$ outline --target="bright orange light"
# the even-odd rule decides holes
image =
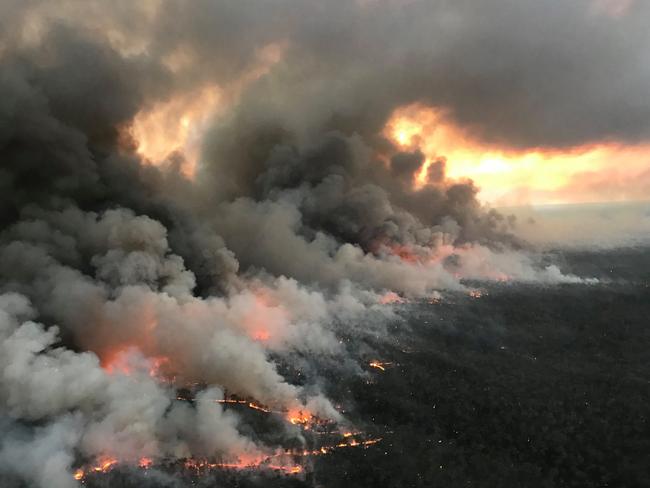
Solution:
[[[129,375],[132,373],[132,366],[128,359],[128,348],[122,348],[124,349],[112,350],[101,355],[101,364],[103,369],[110,375],[119,373]]]
[[[92,465],[88,466],[84,468],[80,468],[74,471],[73,478],[78,481],[83,481],[86,476],[87,472],[104,473],[108,472],[116,466],[119,460],[108,456],[102,456]]]
[[[131,131],[133,136],[137,143],[137,151],[144,158],[153,164],[159,164],[163,162],[175,151],[181,152],[186,160],[181,170],[188,176],[192,176],[195,170],[200,148],[200,142],[212,115],[218,107],[221,95],[220,90],[215,86],[206,86],[195,92],[185,93],[155,105],[151,109],[140,112],[134,118]]]
[[[266,73],[281,60],[288,45],[284,40],[263,45],[255,52],[255,59],[251,67],[229,85],[220,86],[214,85],[205,85],[192,91],[178,94],[138,113],[132,122],[131,133],[137,144],[137,152],[150,163],[157,165],[163,163],[175,152],[183,153],[184,161],[181,170],[187,177],[192,178],[196,170],[200,153],[202,139],[212,119],[219,110],[234,103],[243,89]],[[197,62],[192,53],[181,46],[169,55],[164,61],[168,68],[175,73],[181,72]]]
[[[444,158],[446,177],[452,180],[472,179],[480,189],[480,198],[493,204],[510,205],[533,203],[556,203],[647,198],[645,186],[632,184],[638,178],[650,179],[647,170],[650,159],[650,145],[625,146],[614,142],[607,142],[558,150],[531,149],[527,150],[515,150],[484,143],[451,122],[444,111],[416,104],[403,107],[395,111],[385,127],[385,134],[402,150],[420,149],[426,156],[425,162],[414,177],[414,189],[433,183],[427,180],[427,170],[435,159]],[[594,179],[592,174],[601,174],[601,179]]]
[[[291,319],[289,311],[276,296],[274,296],[273,291],[260,286],[253,289],[252,294],[241,316],[240,325],[248,336],[256,341],[263,342],[268,342],[272,340],[281,340],[286,332]]]
[[[370,362],[369,361],[369,366],[382,371],[386,371],[386,367],[391,365],[394,363],[390,362],[383,362],[375,360],[374,360]]]
[[[109,457],[104,457],[99,459],[97,464],[92,467],[91,469],[96,472],[106,472],[113,468],[118,462],[117,459]]]
[[[248,402],[247,405],[249,408],[260,411],[266,413],[270,413],[273,411],[266,407],[253,402]]]
[[[165,379],[165,370],[169,369],[170,362],[169,358],[162,356],[158,356],[149,359],[149,374],[152,378]]]
[[[182,461],[185,469],[194,471],[199,475],[215,469],[238,470],[250,470],[255,469],[277,471],[289,475],[299,475],[305,470],[304,465],[296,464],[295,458],[327,455],[336,450],[350,448],[367,448],[382,441],[382,438],[363,438],[363,433],[357,431],[339,432],[341,439],[314,449],[292,449],[284,450],[278,449],[274,452],[263,452],[245,453],[218,460],[212,460],[205,458],[189,458]],[[107,473],[118,465],[118,460],[108,456],[102,456],[94,463],[76,470],[73,474],[74,479],[83,482],[88,473]],[[300,424],[304,421],[316,421],[316,418],[301,411],[297,410],[289,413],[296,423]],[[153,465],[153,459],[146,457],[141,457],[136,465],[141,469],[150,469]],[[242,400],[233,399],[217,400],[221,403],[247,403]],[[336,435],[335,431],[323,431],[322,434],[329,436]],[[254,405],[250,402],[248,406]]]
[[[399,257],[402,261],[415,264],[416,263],[422,262],[422,256],[417,255],[414,251],[413,246],[404,245],[393,243],[382,243],[382,248],[389,252],[391,255]]]
[[[264,342],[269,340],[270,339],[270,335],[268,331],[264,330],[260,330],[255,332],[251,335],[254,340]]]
[[[304,470],[301,466],[293,464],[271,464],[269,461],[278,455],[270,456],[245,456],[234,461],[230,462],[213,462],[203,459],[190,459],[185,462],[185,468],[198,472],[216,469],[246,470],[251,469],[269,469],[294,475],[299,474]]]
[[[306,426],[313,419],[313,415],[306,410],[299,408],[295,408],[297,409],[292,409],[287,412],[286,417],[289,422],[295,425],[299,425]]]
[[[407,301],[402,297],[397,294],[397,293],[390,291],[388,292],[387,292],[379,298],[379,303],[382,304],[393,304],[404,303]]]
[[[470,290],[468,293],[468,295],[472,298],[477,299],[482,297],[487,294],[486,293],[480,290]]]
[[[225,399],[214,400],[218,403],[223,404],[244,405],[249,408],[255,410],[265,413],[282,413],[272,410],[265,406],[258,403],[252,401],[242,400],[234,398],[227,398]]]
[[[368,364],[372,367],[378,369],[382,371],[385,371],[385,368],[380,362],[376,361],[372,361]]]
[[[149,375],[153,378],[160,380],[167,380],[171,377],[168,373],[170,368],[170,359],[163,356],[157,356],[145,359],[134,356],[138,351],[137,347],[128,346],[102,355],[102,367],[109,375],[117,374],[130,375],[134,373],[134,370],[139,370],[146,367]]]

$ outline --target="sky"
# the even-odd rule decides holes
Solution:
[[[192,176],[211,156],[205,152],[205,136],[233,107],[253,101],[269,112],[281,112],[286,124],[300,129],[302,137],[338,119],[349,132],[379,132],[401,148],[422,150],[427,162],[444,159],[447,178],[460,181],[472,179],[480,189],[479,199],[495,206],[534,204],[646,200],[650,183],[650,61],[647,22],[650,5],[637,0],[577,0],[573,2],[520,0],[455,1],[375,0],[312,2],[284,0],[239,3],[200,1],[190,8],[166,0],[146,0],[137,4],[117,1],[110,9],[102,2],[4,2],[5,53],[17,46],[36,46],[55,26],[73,26],[143,67],[157,64],[167,78],[126,125],[141,155],[158,165],[174,151],[183,152],[185,173]],[[425,167],[413,185],[422,185]]]
[[[650,192],[650,145],[644,142],[632,143],[613,141],[592,142],[564,148],[544,147],[519,148],[515,149],[478,140],[459,127],[445,120],[444,115],[431,108],[416,105],[398,109],[387,125],[387,133],[403,148],[419,148],[427,155],[427,162],[442,158],[445,162],[447,177],[461,180],[471,178],[480,189],[479,196],[482,201],[498,207],[554,204],[633,201],[646,201]],[[425,173],[415,183],[421,184]]]

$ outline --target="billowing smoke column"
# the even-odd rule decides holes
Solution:
[[[73,471],[79,460],[110,459],[136,464],[142,459],[222,458],[246,461],[272,454],[276,449],[239,433],[237,417],[220,406],[224,391],[286,413],[341,421],[341,416],[318,390],[315,376],[306,387],[293,385],[280,374],[270,355],[344,354],[331,323],[362,324],[366,315],[390,316],[382,296],[422,298],[444,289],[463,290],[462,278],[553,282],[580,281],[552,267],[540,268],[510,232],[512,221],[479,205],[473,183],[445,180],[443,160],[431,165],[427,183],[416,189],[412,182],[425,161],[421,152],[401,152],[381,131],[392,110],[411,102],[455,103],[458,92],[440,89],[445,76],[408,65],[418,54],[410,38],[400,47],[380,49],[379,28],[399,28],[389,22],[398,7],[391,4],[281,1],[271,8],[256,2],[151,2],[106,4],[102,2],[7,2],[0,9],[3,31],[0,46],[0,470],[9,486],[23,482],[49,488],[76,486]],[[141,153],[132,127],[138,115],[181,95],[200,91],[208,85],[222,89],[222,107],[204,136],[192,178],[183,169],[185,154],[177,151],[156,162]],[[200,385],[194,403],[175,401],[177,386]],[[541,131],[517,126],[516,143],[545,143],[530,138]],[[515,122],[503,119],[491,128],[499,139]],[[449,63],[446,72],[456,90],[463,86]],[[373,29],[357,31],[355,20],[366,18]],[[458,105],[459,119],[472,119],[467,106]],[[550,128],[539,137],[555,137]]]

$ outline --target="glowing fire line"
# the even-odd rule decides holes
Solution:
[[[382,371],[386,371],[386,367],[391,365],[394,363],[390,362],[382,362],[374,360],[369,363],[369,366]]]
[[[334,444],[322,446],[316,449],[306,450],[298,450],[294,449],[280,450],[273,454],[259,456],[247,459],[238,459],[234,461],[212,461],[208,459],[197,459],[193,458],[182,461],[183,468],[200,474],[207,471],[220,469],[235,470],[266,469],[283,473],[289,475],[298,475],[304,471],[304,467],[294,461],[290,463],[289,459],[302,458],[325,455],[339,449],[350,448],[366,448],[380,442],[383,438],[359,439],[364,434],[358,431],[313,431],[314,434],[338,436],[340,440]],[[277,411],[252,401],[238,398],[222,398],[214,402],[226,405],[239,405],[266,414],[282,414],[288,422],[308,430],[315,425],[324,425],[329,423],[301,410],[289,411]],[[107,473],[114,469],[122,463],[111,456],[101,456],[93,463],[77,469],[73,474],[74,479],[83,483],[89,475]],[[141,457],[136,465],[140,469],[146,470],[154,467],[154,460],[147,457]],[[178,395],[176,399],[182,401],[193,401],[195,399]],[[393,363],[381,363],[377,361],[372,361],[382,368]]]
[[[197,472],[197,474],[213,470],[236,470],[267,469],[282,472],[288,475],[298,475],[304,471],[304,467],[298,464],[278,464],[273,462],[274,459],[285,457],[301,458],[325,455],[337,450],[347,448],[367,448],[382,441],[382,437],[363,440],[357,440],[358,432],[343,432],[344,441],[333,445],[325,446],[311,450],[286,450],[275,454],[246,461],[228,462],[212,462],[206,459],[186,459],[182,465],[184,469]],[[103,457],[93,464],[76,470],[73,474],[74,479],[83,483],[88,476],[94,474],[106,474],[121,464],[114,458]],[[139,468],[145,470],[152,468],[155,464],[151,458],[141,458],[138,463]]]

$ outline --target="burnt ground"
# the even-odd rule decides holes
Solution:
[[[577,251],[552,256],[566,270],[584,276],[594,276],[607,280],[597,285],[538,286],[509,284],[490,285],[478,284],[487,293],[478,299],[461,294],[446,294],[440,303],[401,304],[399,314],[403,320],[390,325],[388,336],[367,334],[362,340],[348,342],[349,351],[365,366],[370,358],[393,362],[384,372],[366,366],[367,374],[350,374],[324,361],[321,370],[329,397],[352,406],[346,415],[369,432],[383,437],[382,442],[367,448],[345,449],[314,459],[308,474],[302,478],[270,473],[218,473],[202,478],[170,478],[151,472],[144,474],[118,470],[87,482],[87,486],[118,488],[160,486],[408,488],[413,487],[650,487],[650,252],[647,248],[585,253]]]

